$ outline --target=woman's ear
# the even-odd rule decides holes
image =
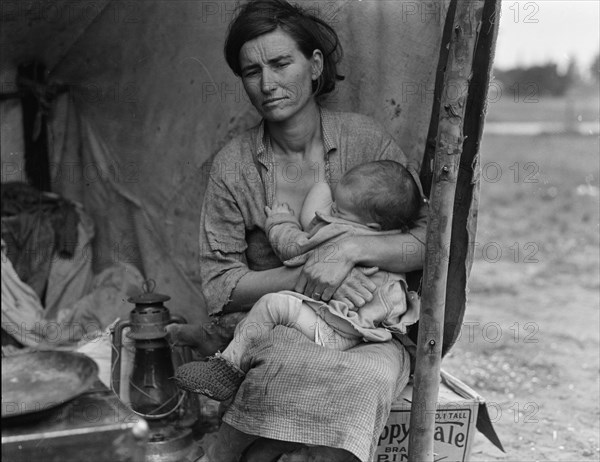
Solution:
[[[312,71],[312,81],[317,80],[321,75],[323,71],[323,55],[321,51],[316,48],[313,52],[311,59]]]

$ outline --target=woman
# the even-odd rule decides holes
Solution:
[[[305,197],[316,181],[334,185],[346,169],[373,159],[392,159],[406,164],[406,159],[392,138],[375,121],[357,114],[332,113],[318,105],[320,100],[334,89],[338,76],[336,66],[342,54],[336,34],[325,22],[282,0],[255,0],[243,6],[231,24],[225,46],[226,59],[233,72],[240,77],[251,102],[263,118],[261,124],[235,138],[216,155],[208,182],[202,213],[200,237],[202,259],[201,272],[204,296],[214,316],[247,310],[264,294],[290,289],[320,300],[338,299],[359,307],[371,300],[375,286],[360,267],[378,267],[388,271],[405,272],[422,268],[425,209],[417,226],[408,234],[346,238],[337,242],[335,250],[325,255],[313,255],[302,268],[288,268],[278,261],[264,233],[265,209],[275,201],[287,203],[298,217]],[[209,449],[207,459],[213,461],[237,460],[238,455],[257,437],[306,443],[325,460],[369,460],[374,452],[392,400],[408,381],[409,359],[404,347],[396,340],[378,345],[361,345],[345,353],[331,351],[308,342],[290,342],[284,328],[277,328],[272,337],[256,345],[246,359],[253,365],[224,418],[217,442]]]

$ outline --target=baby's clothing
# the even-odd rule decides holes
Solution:
[[[332,300],[326,303],[295,292],[283,292],[301,300],[310,307],[329,325],[338,333],[347,337],[358,337],[366,341],[386,341],[391,339],[391,332],[406,334],[407,327],[417,321],[419,316],[419,300],[415,292],[408,292],[404,274],[379,271],[369,278],[378,286],[373,295],[373,300],[359,309],[337,300]],[[376,231],[364,225],[317,212],[307,232],[302,231],[300,224],[294,215],[287,213],[275,213],[268,216],[265,227],[271,244],[276,254],[290,266],[300,266],[308,260],[307,252],[318,248],[318,259],[335,261],[336,246],[333,240],[348,236],[364,235],[396,234],[400,231]]]
[[[288,290],[276,293],[266,294],[258,300],[246,316],[236,327],[233,339],[223,352],[221,356],[245,371],[243,356],[251,344],[261,338],[270,336],[275,326],[281,325],[294,329],[321,346],[337,350],[345,350],[359,344],[362,339],[355,335],[347,335],[337,331],[318,315],[318,311],[311,307]],[[294,341],[293,332],[288,341]]]
[[[390,340],[393,332],[401,336],[406,333],[407,327],[418,320],[419,312],[418,298],[414,292],[408,292],[404,274],[379,271],[370,277],[377,287],[373,295],[373,300],[359,309],[338,300],[318,301],[297,292],[285,291],[265,295],[258,300],[248,314],[236,327],[234,338],[220,356],[244,370],[242,358],[251,343],[262,336],[269,335],[277,324],[295,329],[319,345],[336,350],[346,350],[363,341],[382,342]],[[332,240],[340,237],[354,235],[394,234],[398,231],[380,232],[360,224],[318,213],[311,223],[309,232],[302,232],[299,221],[292,215],[287,213],[276,213],[269,216],[265,226],[271,243],[277,255],[289,265],[298,266],[307,262],[306,252],[318,248],[320,259],[335,259],[335,245]]]

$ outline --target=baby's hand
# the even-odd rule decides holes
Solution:
[[[287,214],[294,215],[294,211],[291,209],[287,203],[284,203],[274,202],[272,207],[265,206],[265,210],[267,214],[267,215],[278,214],[282,213]]]

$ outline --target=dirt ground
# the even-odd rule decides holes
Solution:
[[[600,146],[598,136],[556,135],[524,136],[494,135],[484,137],[481,153],[483,178],[475,263],[471,275],[468,307],[460,339],[443,363],[443,368],[460,378],[487,399],[492,420],[507,453],[502,453],[477,432],[472,452],[472,461],[600,461],[599,436],[600,431],[599,266],[599,206],[598,187]]]

